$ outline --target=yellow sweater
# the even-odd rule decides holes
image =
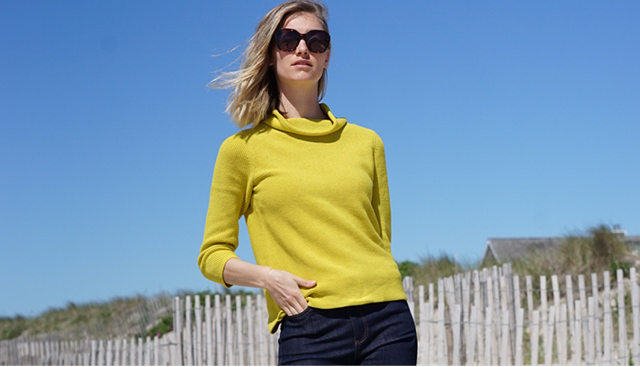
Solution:
[[[389,197],[383,142],[375,132],[334,117],[326,105],[321,105],[330,120],[286,119],[277,111],[253,128],[239,132],[225,140],[220,148],[214,171],[203,242],[198,259],[199,267],[206,278],[224,285],[223,272],[226,261],[236,256],[234,252],[238,245],[238,219],[245,217],[256,263],[287,271],[306,279],[317,281],[317,287],[301,290],[310,307],[326,309],[406,299],[398,269],[390,250],[391,225]],[[274,333],[285,314],[266,292],[270,331]]]

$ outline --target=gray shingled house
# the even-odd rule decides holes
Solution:
[[[488,262],[503,263],[509,262],[526,256],[533,251],[553,251],[563,244],[566,238],[560,237],[543,237],[539,238],[489,238],[486,243],[481,262],[483,265]],[[640,254],[640,236],[628,236],[626,231],[616,226],[613,230],[629,248],[636,255]]]

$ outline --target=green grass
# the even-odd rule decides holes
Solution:
[[[199,295],[201,306],[205,306],[205,298],[208,294],[212,296],[216,294],[209,291],[198,292],[188,291],[180,291],[173,295],[163,294],[148,297],[140,296],[115,298],[106,302],[94,302],[83,304],[78,304],[70,302],[63,308],[52,308],[35,317],[26,317],[18,315],[14,317],[0,317],[0,340],[48,335],[63,339],[83,339],[87,338],[98,339],[140,337],[162,335],[173,330],[173,298],[177,296],[184,299],[187,295],[191,296],[192,306],[195,306],[195,295]],[[236,295],[242,296],[242,303],[246,303],[246,290],[235,293],[226,290],[221,296],[224,303],[224,295],[231,294],[234,301]]]
[[[589,228],[585,235],[572,235],[566,236],[564,242],[557,252],[532,252],[527,258],[512,262],[513,272],[520,275],[530,275],[535,278],[545,275],[549,280],[552,275],[573,275],[584,274],[586,282],[590,284],[590,273],[600,274],[608,270],[611,277],[615,279],[617,269],[622,269],[626,277],[630,276],[629,271],[639,256],[633,254],[613,231],[605,225]]]
[[[55,335],[61,338],[72,339],[89,337],[94,338],[107,338],[119,336],[138,336],[145,335],[149,329],[155,326],[163,317],[172,313],[171,297],[167,295],[160,295],[151,297],[116,298],[108,302],[82,304],[68,303],[64,308],[52,308],[38,316],[29,318],[21,316],[0,318],[0,340],[41,335]]]

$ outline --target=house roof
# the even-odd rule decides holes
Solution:
[[[489,238],[486,243],[485,249],[482,258],[482,263],[492,256],[498,263],[508,262],[526,256],[532,251],[546,251],[556,248],[566,241],[566,238],[560,237],[551,238],[549,237],[541,238]],[[640,253],[640,236],[622,236],[623,242],[630,247],[633,253]]]
[[[483,256],[483,262],[490,253],[495,258],[497,262],[506,262],[526,256],[533,250],[544,251],[558,247],[565,239],[563,238],[488,238]]]

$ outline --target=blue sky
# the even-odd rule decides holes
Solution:
[[[444,253],[469,261],[479,260],[488,237],[564,236],[600,224],[619,224],[634,236],[640,234],[640,143],[640,1],[327,1],[333,44],[326,101],[336,115],[377,131],[385,143],[392,203],[393,233],[392,252],[399,262]],[[207,81],[240,56],[240,51],[226,53],[249,39],[258,21],[278,1],[39,1],[1,0],[0,5],[0,280],[0,315],[35,315],[51,307],[164,291],[216,289],[200,274],[196,261],[202,236],[212,172],[220,142],[237,130],[224,113],[227,92],[206,89]],[[252,261],[248,236],[242,232],[238,255]]]

